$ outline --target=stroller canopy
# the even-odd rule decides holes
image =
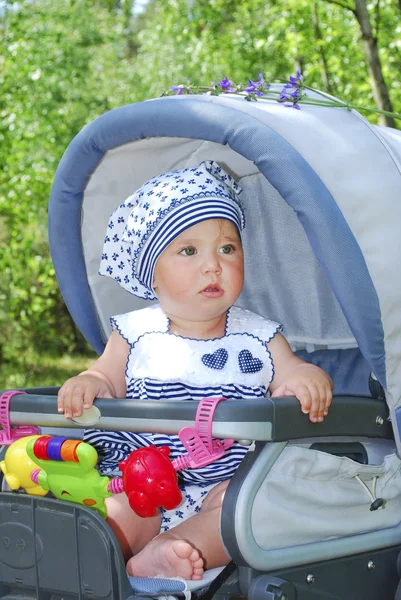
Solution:
[[[50,200],[49,215],[50,246],[59,284],[68,308],[81,331],[96,350],[101,352],[109,332],[108,318],[113,314],[142,307],[145,303],[120,289],[117,283],[97,274],[108,218],[117,205],[149,178],[176,168],[193,166],[207,159],[218,160],[241,184],[247,220],[244,238],[246,261],[246,280],[239,304],[284,324],[286,336],[295,350],[314,352],[330,350],[358,354],[365,366],[364,373],[372,371],[385,389],[393,423],[401,423],[401,247],[400,234],[401,214],[400,137],[397,131],[372,126],[358,113],[344,109],[303,105],[299,111],[265,99],[247,103],[242,97],[205,95],[163,98],[114,109],[87,125],[70,144],[57,170]],[[309,92],[309,96],[323,97],[316,92]],[[398,428],[394,427],[399,448]]]

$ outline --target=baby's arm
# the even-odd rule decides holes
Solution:
[[[95,363],[86,371],[66,381],[59,391],[58,396],[58,412],[64,413],[66,418],[81,416],[83,408],[89,408],[96,397],[111,398],[124,398],[126,393],[125,370],[129,349],[129,345],[117,331],[113,331],[103,353]]]
[[[305,362],[294,354],[284,336],[278,334],[268,343],[268,348],[271,354],[274,366],[274,378],[269,387],[272,397],[295,395],[300,402],[303,413],[308,414],[311,422],[321,422],[327,414],[332,399],[333,383],[329,375],[319,367]]]

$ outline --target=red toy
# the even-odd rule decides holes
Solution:
[[[187,427],[180,430],[179,437],[188,454],[179,457],[173,461],[169,460],[170,449],[166,446],[160,447],[151,446],[133,451],[126,460],[122,461],[119,466],[122,472],[122,478],[113,479],[110,483],[108,488],[110,492],[117,493],[126,492],[131,508],[141,517],[150,517],[155,516],[159,507],[171,510],[178,506],[182,500],[182,495],[178,486],[176,471],[188,468],[198,468],[209,464],[224,455],[225,450],[235,442],[232,438],[221,441],[212,439],[212,422],[214,411],[218,403],[226,398],[205,398],[200,401],[197,411],[195,423],[195,428]]]
[[[128,498],[130,506],[140,517],[151,517],[156,515],[157,509],[161,506],[168,510],[172,509],[179,505],[182,499],[181,491],[178,486],[176,470],[168,457],[170,453],[169,447],[165,446],[158,448],[153,446],[133,451],[128,458],[119,464],[122,474],[123,488]]]

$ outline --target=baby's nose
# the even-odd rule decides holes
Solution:
[[[216,256],[212,256],[210,257],[209,257],[204,261],[202,269],[204,273],[211,272],[217,272],[215,273],[221,272],[221,266],[219,261],[217,257]]]

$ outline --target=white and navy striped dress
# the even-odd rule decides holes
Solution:
[[[229,399],[264,398],[274,374],[274,368],[268,347],[268,343],[282,327],[278,324],[238,307],[233,307],[227,312],[225,334],[222,338],[207,340],[185,338],[169,332],[169,320],[158,304],[144,309],[111,318],[112,325],[127,341],[131,347],[126,368],[127,398],[143,400],[199,400],[206,397],[224,397]],[[84,439],[96,448],[99,454],[98,468],[103,475],[114,476],[119,474],[118,465],[133,450],[150,445],[171,447],[170,459],[187,453],[177,435],[150,433],[114,432],[95,430],[86,430]],[[236,442],[219,460],[202,468],[179,471],[183,491],[194,485],[210,488],[217,483],[232,477],[249,448]]]

